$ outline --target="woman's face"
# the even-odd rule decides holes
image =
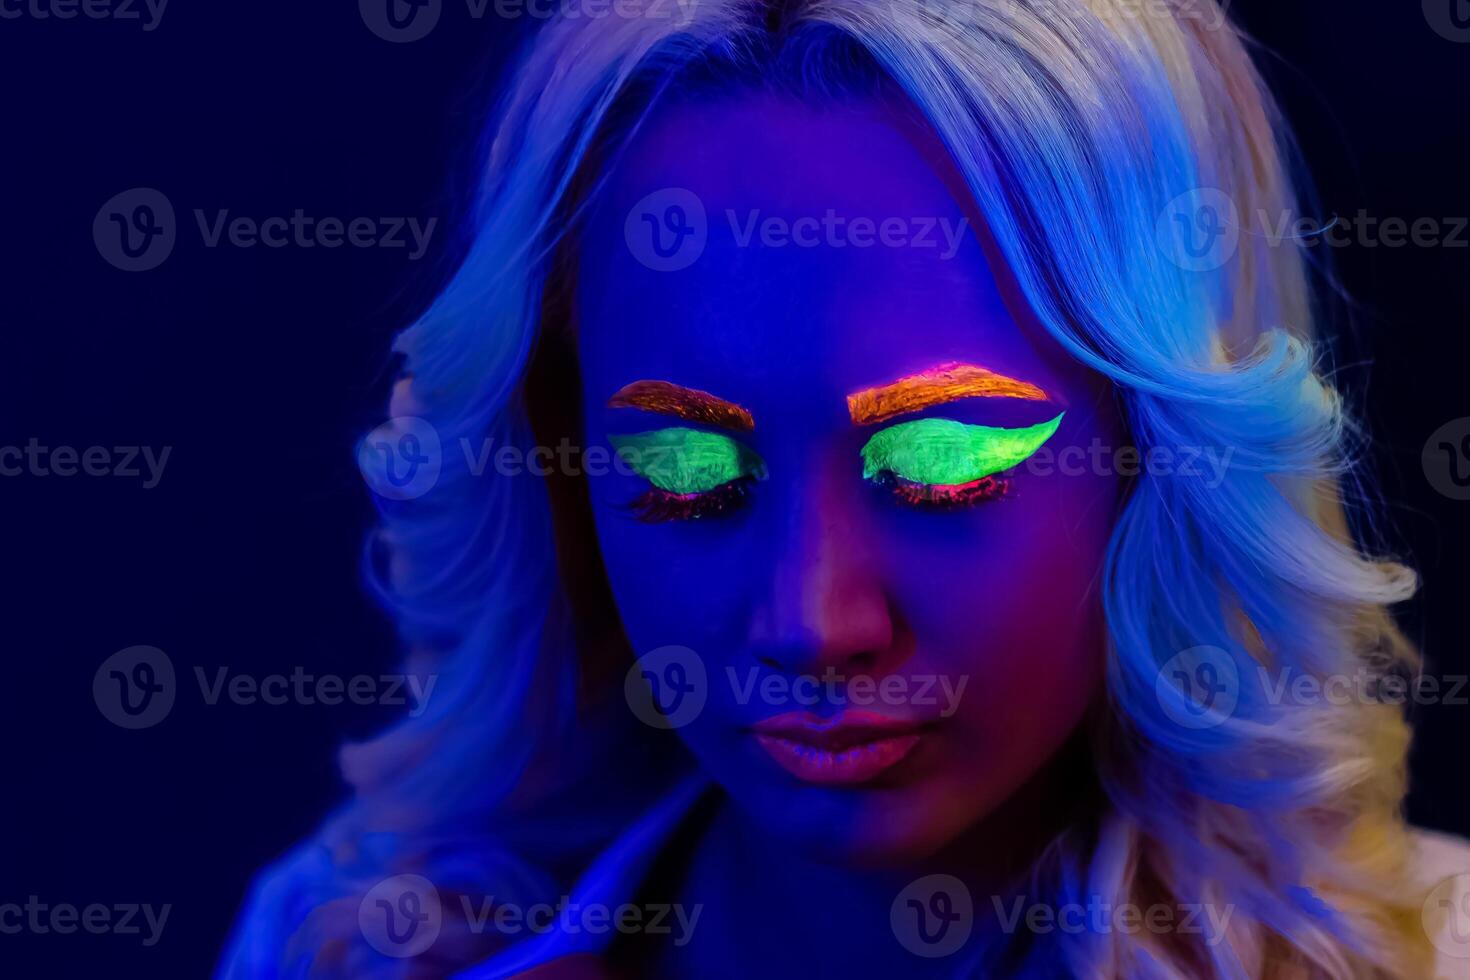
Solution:
[[[1103,639],[1095,588],[1116,504],[1117,480],[1100,472],[1051,474],[1045,461],[1064,447],[1115,446],[1116,426],[1103,386],[1047,343],[1007,298],[1015,293],[936,138],[875,104],[815,108],[772,95],[666,105],[649,119],[596,198],[582,238],[575,309],[587,446],[618,447],[631,465],[587,480],[603,561],[627,636],[671,721],[707,770],[760,827],[818,858],[880,864],[925,858],[986,816],[1037,774],[1078,725],[1100,685]]]

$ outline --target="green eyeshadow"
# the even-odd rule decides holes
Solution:
[[[862,449],[863,476],[871,480],[883,473],[890,473],[909,482],[934,486],[950,486],[967,484],[1018,466],[1040,449],[1056,433],[1064,413],[1049,421],[1023,428],[1001,428],[967,424],[947,419],[924,419],[893,425],[874,434]]]
[[[673,427],[646,432],[610,436],[610,440],[618,454],[638,474],[660,490],[679,495],[703,493],[744,477],[764,477],[765,467],[759,456],[729,436],[692,428]]]

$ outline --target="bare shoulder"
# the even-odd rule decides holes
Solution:
[[[1436,980],[1470,980],[1470,841],[1440,832],[1415,829],[1416,856],[1413,877],[1426,891],[1423,913],[1425,927],[1439,955],[1436,964]]]
[[[1416,869],[1431,878],[1437,875],[1470,872],[1470,840],[1442,832],[1413,827],[1412,834],[1416,844],[1419,861]]]

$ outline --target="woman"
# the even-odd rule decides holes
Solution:
[[[1413,592],[1412,572],[1366,554],[1347,516],[1366,511],[1349,466],[1351,423],[1318,366],[1304,257],[1297,243],[1239,234],[1240,217],[1292,208],[1275,109],[1221,10],[1209,3],[710,0],[548,22],[527,52],[497,121],[472,248],[451,284],[399,343],[405,374],[364,458],[378,487],[405,438],[439,438],[438,478],[385,504],[372,566],[411,651],[411,670],[439,677],[427,710],[342,758],[353,801],[257,885],[222,976],[739,976],[1423,977],[1436,968],[1430,909],[1459,914],[1453,893],[1425,897],[1463,852],[1434,869],[1400,817],[1408,726],[1384,688],[1416,663],[1387,610]],[[1367,679],[1349,698],[1310,696],[1301,680]]]

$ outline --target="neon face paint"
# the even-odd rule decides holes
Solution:
[[[743,478],[764,478],[765,466],[759,456],[729,436],[690,428],[671,427],[647,432],[609,437],[616,451],[637,474],[664,493],[682,496],[702,494]]]
[[[972,397],[1000,397],[1034,401],[1048,401],[1046,393],[1033,384],[1005,376],[976,365],[948,362],[884,385],[862,390],[847,397],[850,418],[856,425],[871,425],[938,405]]]
[[[752,431],[754,427],[753,417],[747,409],[706,392],[663,381],[641,379],[624,386],[609,399],[608,406],[615,408],[635,408],[737,431]]]
[[[967,424],[947,419],[923,419],[894,425],[877,432],[862,449],[863,476],[871,481],[887,473],[908,483],[932,487],[959,488],[982,481],[1024,462],[1052,437],[1061,423],[1064,413],[1047,422],[1023,428],[1001,428]]]

